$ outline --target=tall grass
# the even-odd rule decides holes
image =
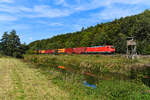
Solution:
[[[48,66],[50,67],[54,67],[54,68],[61,65],[62,66],[64,66],[68,68],[71,68],[80,72],[85,71],[92,72],[90,73],[98,74],[104,72],[110,72],[117,73],[128,74],[129,69],[129,65],[133,64],[131,63],[139,62],[135,60],[130,60],[120,56],[113,56],[95,55],[29,55],[27,56],[26,54],[25,59],[26,61],[30,61],[37,64],[42,65]]]

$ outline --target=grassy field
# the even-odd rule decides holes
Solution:
[[[50,81],[47,77],[40,72],[40,69],[37,69],[33,66],[25,63],[20,60],[19,60],[12,58],[0,58],[0,100],[68,100],[69,94],[70,93],[65,92],[57,86]]]
[[[58,56],[52,55],[26,55],[23,61],[15,58],[2,57],[0,59],[0,100],[149,100],[150,96],[150,88],[146,85],[140,80],[134,79],[129,79],[131,73],[130,68],[136,66],[142,66],[150,61],[150,58],[142,58],[138,60],[134,60],[132,61],[120,56],[90,55],[84,56],[86,55],[56,55]],[[95,89],[88,87],[84,86],[83,81],[91,82],[96,85]],[[62,69],[57,69],[60,65],[74,70],[67,71]],[[87,71],[91,73],[96,75],[96,77],[93,77],[82,74]]]
[[[25,55],[25,56],[24,60],[27,61],[31,62],[37,66],[41,73],[51,79],[53,83],[63,90],[69,92],[69,99],[72,100],[149,100],[150,97],[150,93],[148,92],[150,88],[142,82],[143,76],[148,72],[144,72],[144,65],[150,62],[150,58],[144,57],[146,58],[141,58],[137,60],[132,60],[126,59],[126,58],[119,55],[112,56],[100,55]],[[90,84],[94,84],[98,87],[95,89],[89,87],[86,87],[83,85],[83,81],[87,81],[92,83]],[[58,69],[58,66],[65,66],[65,68],[72,69],[69,71]],[[82,73],[87,72],[94,74],[96,77],[87,76]],[[143,69],[143,70],[136,70],[132,71],[132,68],[136,69],[140,68],[139,67]],[[136,76],[136,77],[132,79],[131,76]]]

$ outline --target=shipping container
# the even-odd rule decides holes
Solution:
[[[81,47],[77,48],[73,48],[73,53],[77,54],[81,54],[85,53],[86,49],[86,47]]]
[[[41,53],[44,54],[45,54],[45,50],[41,50]]]
[[[48,50],[45,50],[45,54],[48,54]]]
[[[58,53],[65,53],[65,49],[58,49]]]
[[[65,51],[66,54],[72,54],[73,53],[73,49],[71,48],[66,48]]]
[[[40,49],[38,53],[41,54],[41,50]]]
[[[51,49],[45,51],[46,54],[51,54],[55,53],[55,50],[49,50]]]

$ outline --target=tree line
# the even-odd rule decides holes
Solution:
[[[10,56],[18,58],[22,58],[23,56],[21,55],[25,54],[26,50],[28,50],[28,46],[24,43],[25,44],[21,44],[20,39],[15,30],[12,30],[8,35],[8,32],[4,32],[3,37],[2,35],[2,39],[0,39],[0,54],[7,55],[5,56]]]
[[[115,19],[114,21],[105,23],[97,24],[96,26],[92,26],[85,29],[86,28],[82,28],[82,30],[77,32],[70,33],[58,35],[48,39],[38,40],[33,42],[29,44],[30,50],[28,51],[43,49],[49,49],[64,48],[83,47],[89,46],[110,45],[114,45],[117,51],[117,53],[125,53],[126,51],[126,41],[127,37],[135,37],[135,38],[137,42],[137,52],[140,54],[150,54],[150,12],[149,10],[145,10],[144,12],[137,15],[130,16],[124,17],[126,18]]]

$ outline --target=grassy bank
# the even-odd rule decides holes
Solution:
[[[25,56],[25,60],[30,61],[34,63],[35,63],[39,64],[56,68],[58,66],[64,66],[68,68],[72,68],[73,70],[77,70],[81,72],[84,71],[88,71],[95,74],[101,74],[98,72],[104,73],[102,72],[107,72],[120,73],[128,75],[129,74],[128,71],[130,70],[130,66],[128,66],[135,63],[139,63],[138,62],[137,60],[133,60],[133,61],[120,56],[114,56],[96,55],[29,55],[31,56],[27,55],[29,56]]]
[[[57,85],[62,89],[65,91],[69,91],[70,94],[69,97],[72,100],[106,100],[110,99],[131,100],[133,99],[138,100],[148,100],[149,97],[150,99],[150,94],[148,93],[149,87],[145,85],[141,81],[134,79],[130,79],[131,73],[131,68],[136,65],[144,65],[144,64],[149,62],[150,58],[144,58],[144,63],[142,58],[138,60],[130,60],[118,55],[113,56],[97,55],[26,55],[25,57],[25,61],[29,61],[37,65],[41,72],[42,73],[51,79],[53,83]],[[84,86],[82,82],[86,80],[87,81],[92,81],[94,82],[90,84],[94,84],[98,87],[95,89],[90,88]],[[58,66],[64,66],[67,68],[72,69],[71,71],[61,70],[63,69],[58,69]],[[97,76],[95,77],[91,77],[83,74],[81,73],[88,72],[93,74]]]

